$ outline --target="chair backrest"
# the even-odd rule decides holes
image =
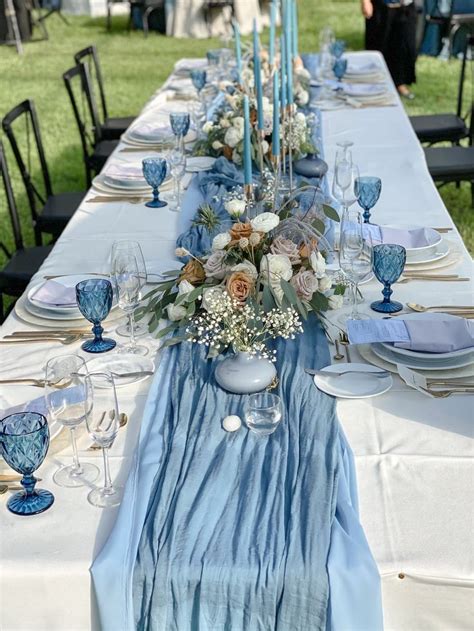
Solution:
[[[100,98],[102,113],[104,122],[108,117],[104,86],[97,49],[93,44],[77,52],[74,57],[76,64],[83,63],[87,63],[91,84],[94,77],[97,86]]]
[[[88,70],[85,64],[80,63],[63,74],[64,83],[69,96],[80,135],[86,170],[86,177],[88,186],[90,186],[90,172],[89,161],[94,149],[94,145],[100,140],[100,125],[94,101],[93,102]]]
[[[462,60],[461,68],[458,91],[457,112],[456,111],[458,117],[463,117],[463,102],[465,82],[467,68],[469,63],[469,65],[471,72],[470,80],[471,96],[471,104],[473,99],[474,90],[473,81],[474,83],[473,70],[474,44],[474,35],[469,35],[466,39],[465,47]],[[468,111],[467,115],[469,115]]]
[[[25,186],[33,219],[36,220],[38,215],[37,206],[38,200],[42,206],[48,197],[52,195],[52,186],[44,151],[36,109],[33,100],[27,99],[12,109],[2,120],[2,126],[9,140]],[[32,132],[36,150],[36,156],[39,161],[44,187],[44,193],[39,191],[33,180],[32,172],[32,159],[31,132]],[[26,152],[20,149],[19,126],[24,120],[25,125],[24,129],[25,133],[24,142],[26,146]],[[14,125],[17,131],[15,134]]]
[[[5,151],[2,143],[0,139],[0,168],[8,210],[13,231],[15,246],[16,250],[20,250],[24,248],[18,211],[16,205],[6,160]],[[0,243],[0,248],[3,250],[7,257],[11,256],[8,250],[4,244]]]

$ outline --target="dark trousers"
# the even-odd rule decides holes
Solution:
[[[416,48],[416,11],[414,3],[405,7],[393,8],[388,8],[382,0],[372,0],[374,11],[372,18],[366,21],[365,46],[369,50],[378,50],[383,54],[395,84],[397,86],[416,82],[415,67],[417,53]]]

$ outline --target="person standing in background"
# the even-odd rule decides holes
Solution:
[[[417,53],[416,48],[416,28],[417,20],[415,4],[413,0],[361,0],[361,7],[362,13],[366,20],[365,47],[369,50],[378,50],[383,54],[399,94],[404,98],[413,99],[414,95],[408,87],[416,82],[415,66]]]

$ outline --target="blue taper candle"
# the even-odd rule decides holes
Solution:
[[[244,185],[252,185],[252,173],[251,152],[250,127],[250,121],[249,100],[247,95],[245,95],[243,103],[244,105],[244,154],[243,158],[244,164]]]
[[[270,15],[270,30],[269,53],[269,62],[271,66],[273,66],[275,57],[275,43],[276,21],[276,13],[277,7],[275,1],[271,2]]]
[[[293,57],[296,58],[299,56],[298,47],[298,17],[297,4],[296,0],[292,0],[292,35]]]
[[[240,32],[240,28],[238,23],[235,19],[233,22],[233,26],[235,42],[235,50],[237,66],[238,79],[238,83],[241,84],[242,82],[242,58],[241,47]]]
[[[292,49],[291,26],[291,8],[287,2],[286,11],[287,19],[286,23],[285,42],[285,49],[286,71],[287,101],[288,105],[293,105],[293,64]]]
[[[273,120],[272,143],[272,156],[278,157],[280,153],[280,121],[279,76],[279,71],[276,69],[273,76]]]
[[[255,87],[257,103],[257,126],[260,131],[264,129],[263,95],[261,76],[261,66],[259,42],[256,23],[254,18],[253,27],[253,40],[254,62],[254,69]]]
[[[281,107],[284,108],[286,107],[286,97],[287,93],[286,80],[286,60],[285,41],[285,37],[283,34],[280,38],[280,51],[281,73]]]

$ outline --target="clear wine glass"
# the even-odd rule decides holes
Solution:
[[[73,463],[62,467],[56,471],[53,477],[54,482],[62,487],[75,488],[89,485],[97,479],[99,472],[98,468],[92,463],[80,463],[76,441],[76,428],[85,420],[87,412],[92,405],[91,394],[85,377],[88,373],[87,367],[83,359],[76,355],[65,355],[48,360],[44,374],[46,383],[44,395],[50,422],[57,422],[70,430],[71,440],[73,451]]]
[[[146,266],[142,250],[139,243],[137,241],[127,240],[120,240],[113,243],[111,251],[111,266],[113,260],[114,260],[117,252],[127,251],[136,258],[139,274],[141,279],[142,291],[147,282],[147,273]],[[130,324],[130,319],[128,316],[126,323],[119,326],[116,330],[117,334],[124,337],[129,337],[131,329]],[[134,330],[135,337],[143,336],[148,334],[148,328],[146,324],[136,322]]]
[[[185,173],[186,169],[186,157],[181,151],[173,150],[168,153],[167,158],[171,175],[173,179],[173,195],[170,206],[170,209],[177,211],[181,210],[180,209],[181,185],[181,180]]]
[[[86,416],[86,425],[89,434],[96,444],[102,448],[104,464],[104,487],[93,489],[88,495],[88,500],[92,505],[102,508],[113,507],[120,503],[122,487],[114,486],[111,480],[108,452],[114,441],[119,430],[119,410],[114,380],[111,374],[105,373],[96,373],[85,378],[88,383],[88,389],[91,393],[93,403],[90,407]]]
[[[355,183],[359,175],[358,167],[350,160],[344,158],[336,162],[333,184],[333,193],[336,198],[343,206],[343,212],[349,208],[357,199],[355,192]]]
[[[117,250],[114,253],[111,263],[111,278],[119,307],[128,315],[130,327],[130,339],[129,343],[119,347],[117,352],[144,355],[148,354],[148,349],[142,345],[137,345],[135,337],[135,324],[134,311],[138,307],[141,297],[141,292],[143,285],[143,277],[139,270],[139,265],[135,256],[129,250]]]
[[[345,210],[343,217],[341,227],[340,252],[340,266],[343,271],[351,283],[352,295],[352,309],[348,319],[359,320],[368,317],[358,312],[358,295],[359,291],[358,286],[361,281],[369,277],[372,273],[373,261],[373,251],[371,238],[369,233],[364,231],[361,213],[356,210]]]

